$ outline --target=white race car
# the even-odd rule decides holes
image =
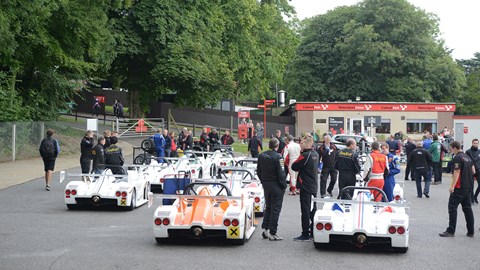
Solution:
[[[174,199],[173,205],[162,205],[156,208],[153,217],[153,229],[155,238],[158,243],[162,243],[174,238],[200,239],[213,238],[218,238],[225,239],[234,244],[242,244],[251,237],[255,229],[254,222],[253,203],[251,199],[243,197],[233,197],[230,190],[224,184],[216,182],[194,182],[187,185],[182,195],[159,195],[158,197],[165,199]],[[221,187],[214,190],[213,187]]]
[[[342,243],[356,246],[360,248],[370,245],[381,244],[388,245],[398,252],[403,253],[407,252],[409,245],[409,217],[407,213],[409,208],[405,203],[391,202],[373,202],[372,199],[371,191],[380,191],[384,199],[386,196],[382,190],[372,187],[357,187],[352,186],[343,188],[338,198],[349,198],[352,191],[354,196],[350,199],[338,200],[328,199],[314,199],[318,208],[314,216],[313,231],[313,240],[315,247],[319,248],[329,244]]]
[[[224,181],[227,186],[231,191],[234,196],[240,196],[245,193],[250,198],[254,200],[254,211],[256,216],[263,216],[265,208],[265,199],[263,187],[261,183],[258,179],[253,168],[231,167],[222,167],[216,178],[223,182]]]
[[[191,169],[189,158],[185,156],[182,157],[166,159],[168,165],[159,169],[156,173],[153,180],[151,182],[151,191],[154,193],[162,193],[165,180],[167,179],[186,178],[190,178],[192,174],[192,167]],[[200,172],[194,170],[193,172],[198,174]]]
[[[127,174],[123,175],[113,175],[110,169],[104,170],[102,174],[66,174],[64,170],[60,174],[60,182],[63,182],[68,175],[70,182],[66,185],[64,198],[68,209],[74,209],[82,205],[103,206],[117,206],[127,210],[131,210],[144,204],[148,201],[148,196],[150,189],[151,174],[149,174],[148,169],[144,169],[140,166],[134,166],[127,170]],[[82,179],[71,181],[73,177]]]

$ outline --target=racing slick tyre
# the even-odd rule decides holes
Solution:
[[[67,208],[70,210],[74,210],[78,208],[76,204],[66,204]]]
[[[134,159],[133,163],[136,165],[142,165],[145,161],[144,155],[142,154],[138,154],[140,155],[137,155]]]
[[[133,211],[131,210],[135,209],[136,205],[136,191],[137,190],[133,189],[131,200],[130,206],[127,207],[128,212],[129,211]]]
[[[159,244],[168,243],[168,240],[170,239],[166,238],[155,238],[157,243]]]
[[[393,248],[396,253],[403,253],[403,254],[407,252],[408,251],[408,247],[395,247]]]
[[[141,149],[149,153],[156,153],[155,144],[153,140],[154,139],[148,138],[141,142]]]
[[[214,164],[212,164],[210,168],[210,177],[216,177],[217,175],[217,170],[218,172],[216,165]]]

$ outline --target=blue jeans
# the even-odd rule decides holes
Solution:
[[[428,194],[431,182],[431,177],[429,177],[429,170],[415,170],[415,178],[417,190],[417,197],[422,197],[422,188],[421,184],[422,180],[422,176],[425,181],[424,193]]]

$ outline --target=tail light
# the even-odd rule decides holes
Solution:
[[[226,227],[230,226],[231,222],[230,219],[225,219],[223,222],[224,226],[228,226]]]
[[[122,192],[118,191],[115,193],[116,197],[120,197],[121,195],[121,193]]]
[[[316,225],[316,229],[319,230],[323,230],[324,226],[323,223],[317,223]]]
[[[165,179],[164,178],[160,178],[159,182],[160,180],[160,183],[164,183]]]
[[[163,225],[167,226],[171,223],[170,222],[169,218],[164,218],[163,221]]]
[[[126,197],[127,196],[127,192],[124,191],[121,193],[122,197]]]
[[[191,173],[195,173],[196,172],[194,168],[193,170],[192,168]]]
[[[399,195],[397,195],[393,198],[397,201],[399,201],[401,198],[401,196]]]
[[[71,193],[71,191],[67,189],[66,191],[65,189],[65,193],[68,197]]]
[[[74,188],[71,192],[71,195],[75,196],[77,193],[77,192]]]
[[[332,228],[332,224],[330,223],[326,223],[324,227],[327,231],[330,231]]]
[[[238,226],[239,224],[239,223],[238,219],[233,219],[231,223],[233,227],[234,226]]]
[[[390,226],[388,229],[388,232],[391,234],[395,234],[397,230],[394,226]]]
[[[254,203],[259,203],[260,202],[260,198],[259,197],[255,197],[254,201],[256,202]]]
[[[400,225],[397,229],[397,233],[403,235],[405,232],[405,228],[401,226]]]
[[[156,218],[154,222],[156,226],[160,226],[162,223],[162,219],[160,218]]]

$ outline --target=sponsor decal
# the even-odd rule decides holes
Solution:
[[[238,226],[231,226],[229,227],[228,228],[228,233],[230,238],[239,238],[240,234],[239,236],[239,230]]]
[[[120,205],[122,206],[126,206],[126,200],[124,197],[122,200],[121,198]]]

